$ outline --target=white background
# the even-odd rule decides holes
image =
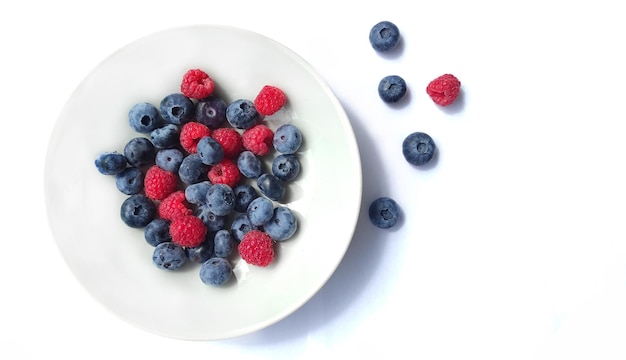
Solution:
[[[0,79],[2,126],[2,249],[0,313],[0,359],[22,359],[189,358],[309,359],[401,355],[424,359],[626,359],[626,236],[625,223],[626,183],[623,134],[625,89],[624,14],[619,1],[437,1],[421,2],[385,1],[368,2],[222,1],[72,1],[3,2],[0,6]],[[43,194],[43,170],[48,139],[60,111],[78,83],[112,52],[136,39],[167,28],[205,23],[234,25],[274,38],[307,59],[329,83],[349,114],[362,155],[364,189],[362,210],[377,196],[391,196],[399,202],[405,219],[392,230],[374,229],[363,210],[352,243],[336,273],[310,302],[282,321],[262,331],[234,339],[212,342],[171,340],[134,328],[103,308],[75,279],[59,253],[47,224]],[[405,162],[400,151],[402,139],[412,131],[427,131],[440,147],[435,163],[426,169],[415,169]],[[448,71],[461,79],[463,95],[449,110],[436,107],[423,91],[430,80]],[[395,22],[403,35],[399,51],[385,57],[373,51],[368,42],[369,28],[382,19]],[[387,106],[377,97],[377,81],[392,73],[406,78],[410,94],[400,106]],[[169,44],[162,51],[185,51]]]

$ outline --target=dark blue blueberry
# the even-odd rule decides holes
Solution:
[[[299,175],[300,171],[300,163],[296,155],[280,154],[274,158],[271,168],[273,175],[283,182],[291,181]]]
[[[398,220],[400,215],[398,206],[396,202],[392,199],[388,197],[381,197],[376,199],[370,204],[369,209],[369,218],[373,225],[379,228],[387,229],[395,225]]]
[[[156,150],[154,146],[150,140],[144,137],[135,137],[126,144],[124,148],[124,154],[129,164],[136,167],[140,167],[153,164],[155,160]]]
[[[223,229],[216,232],[214,236],[214,256],[217,257],[226,258],[230,256],[234,250],[235,242],[233,241],[231,233],[227,229]]]
[[[160,104],[160,110],[161,116],[166,123],[170,124],[181,125],[193,119],[195,112],[195,105],[189,98],[179,93],[172,93],[163,98]]]
[[[207,193],[212,184],[207,180],[201,182],[189,185],[185,189],[185,197],[188,202],[195,205],[202,205],[206,204],[206,199]]]
[[[129,124],[131,128],[140,133],[149,133],[156,129],[162,125],[162,120],[158,109],[152,104],[145,102],[141,102],[132,106],[129,112]]]
[[[171,148],[177,146],[180,140],[180,130],[178,126],[173,124],[167,124],[163,126],[154,130],[150,134],[150,138],[155,147],[161,149]]]
[[[418,166],[428,163],[432,158],[436,150],[436,146],[432,138],[428,134],[421,132],[415,132],[408,135],[403,142],[402,147],[402,151],[405,158],[409,163]]]
[[[253,186],[246,184],[241,184],[232,189],[235,195],[235,205],[234,210],[241,213],[245,213],[247,211],[248,205],[256,198],[260,196]]]
[[[127,161],[126,157],[122,154],[115,152],[106,152],[99,155],[95,160],[95,165],[97,169],[101,174],[106,175],[116,175],[120,173],[126,169],[127,165]]]
[[[257,185],[262,194],[275,201],[279,201],[284,195],[285,191],[285,184],[275,176],[271,174],[263,174],[258,177],[257,181]]]
[[[221,286],[227,283],[231,279],[233,271],[232,270],[232,265],[226,258],[215,257],[208,260],[201,265],[199,273],[200,278],[203,283],[210,286]]]
[[[204,224],[207,228],[207,232],[215,232],[220,230],[225,229],[228,216],[224,215],[219,216],[214,214],[205,204],[198,207],[195,212],[196,216],[201,219]]]
[[[394,48],[398,45],[400,37],[400,33],[398,27],[390,21],[381,21],[372,27],[370,31],[369,37],[369,41],[372,47],[377,51],[385,52],[390,50]]]
[[[198,154],[193,153],[186,156],[181,163],[178,171],[179,177],[185,184],[190,185],[207,180],[207,175],[209,168],[209,166],[203,163]]]
[[[156,206],[151,199],[142,194],[135,194],[125,199],[121,206],[120,213],[121,218],[126,225],[135,228],[142,228],[155,219],[157,212]]]
[[[225,184],[213,184],[209,189],[207,193],[207,197],[206,206],[210,211],[216,215],[220,216],[224,216],[230,214],[234,209],[236,200],[234,192],[231,187]]]
[[[261,226],[267,222],[271,219],[273,215],[274,207],[273,202],[267,198],[263,197],[256,197],[249,205],[246,213],[251,223],[256,226]]]
[[[238,242],[242,240],[244,235],[251,230],[258,229],[258,227],[253,225],[248,218],[246,214],[237,214],[234,218],[231,224],[231,235],[234,240]]]
[[[171,242],[171,236],[169,230],[170,225],[170,221],[160,218],[156,218],[149,223],[148,223],[144,229],[144,237],[147,243],[152,246],[155,247],[160,244],[166,242]]]
[[[407,86],[405,80],[401,77],[397,75],[389,75],[382,78],[380,82],[378,88],[378,93],[380,97],[384,102],[389,103],[393,103],[397,102],[405,96],[407,90]]]
[[[198,264],[202,264],[213,256],[213,251],[214,247],[213,238],[211,233],[207,233],[205,240],[199,245],[195,247],[186,248],[185,250],[188,259],[193,262]]]
[[[223,149],[221,145],[217,140],[210,136],[205,136],[198,141],[197,146],[197,153],[204,164],[209,165],[214,165],[220,163],[224,157]]]
[[[180,166],[182,163],[184,156],[183,152],[177,149],[162,149],[157,151],[155,161],[157,166],[162,169],[174,173],[178,173]]]
[[[256,124],[260,117],[260,116],[254,105],[252,101],[245,99],[240,99],[233,102],[227,107],[226,112],[226,117],[229,124],[234,127],[238,129],[246,129],[250,128]]]
[[[128,167],[123,171],[116,175],[116,186],[118,190],[127,195],[131,195],[140,193],[143,189],[144,183],[144,176],[143,172],[139,169],[135,167]]]
[[[279,206],[274,209],[272,218],[264,224],[264,230],[274,241],[284,241],[290,239],[296,232],[298,224],[296,214],[288,208],[283,206]]]
[[[239,169],[243,176],[247,178],[256,178],[260,176],[262,172],[262,163],[260,158],[250,151],[246,150],[241,152],[237,160],[237,165]]]
[[[159,268],[165,270],[173,271],[179,269],[186,263],[187,259],[186,254],[184,249],[178,245],[171,242],[164,242],[156,246],[153,252],[153,263]]]
[[[212,129],[221,127],[226,121],[226,110],[227,106],[225,102],[222,98],[212,95],[197,102],[195,112],[196,121]]]
[[[283,154],[293,154],[297,152],[301,146],[303,140],[301,131],[295,126],[291,124],[285,124],[277,128],[274,134],[273,141],[273,145],[276,151]]]

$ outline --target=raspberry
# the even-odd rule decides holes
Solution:
[[[180,134],[180,143],[184,150],[190,153],[197,153],[197,145],[200,139],[206,136],[210,136],[210,129],[206,126],[197,122],[193,121],[191,122],[185,123],[182,127]]]
[[[214,83],[207,73],[199,69],[190,69],[184,75],[180,87],[182,94],[190,98],[201,99],[208,97],[214,92]]]
[[[251,230],[245,234],[238,246],[238,250],[243,260],[249,264],[264,267],[273,262],[275,255],[273,247],[273,242],[270,236],[262,231],[258,230]]]
[[[219,128],[212,131],[211,135],[222,147],[224,154],[225,158],[235,158],[239,156],[243,149],[243,146],[241,134],[232,128]]]
[[[184,191],[179,190],[174,192],[161,201],[158,207],[158,216],[164,219],[172,221],[178,218],[190,215],[194,212],[190,209],[186,200]]]
[[[454,75],[448,74],[444,74],[431,81],[426,88],[427,93],[435,103],[441,106],[446,106],[453,103],[459,95],[461,83]]]
[[[242,137],[243,147],[258,156],[264,156],[270,153],[273,148],[273,141],[274,133],[270,128],[262,124],[260,124],[244,131]]]
[[[236,163],[229,159],[225,158],[219,163],[211,167],[208,173],[208,178],[212,184],[225,184],[233,188],[240,182],[241,178],[241,174],[238,167]]]
[[[173,243],[183,247],[195,247],[200,245],[205,239],[207,229],[203,223],[198,217],[191,215],[180,217],[172,221],[170,225],[170,233]]]
[[[274,114],[283,107],[286,102],[286,96],[282,90],[277,87],[269,85],[265,85],[260,91],[257,95],[254,101],[254,105],[258,113],[265,116]]]
[[[156,165],[152,165],[146,172],[144,180],[144,192],[147,197],[153,200],[162,200],[164,199],[176,190],[178,182],[178,178],[174,173],[166,171]]]

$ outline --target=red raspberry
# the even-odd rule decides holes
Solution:
[[[220,183],[225,184],[233,188],[240,182],[241,178],[241,174],[238,167],[236,163],[230,159],[224,158],[221,162],[217,164],[212,166],[208,173],[208,178],[212,184],[216,184]]]
[[[178,218],[190,215],[192,215],[192,211],[189,206],[186,200],[184,191],[179,190],[174,192],[161,201],[158,207],[158,213],[161,218],[172,221]]]
[[[243,260],[249,264],[264,267],[273,262],[275,255],[273,247],[273,242],[270,236],[264,232],[259,230],[251,230],[245,234],[238,246],[238,250]]]
[[[243,148],[242,138],[241,134],[232,128],[218,128],[212,131],[211,135],[222,147],[224,154],[225,158],[236,158],[242,152]]]
[[[184,124],[181,129],[180,134],[180,143],[184,150],[190,153],[197,153],[197,145],[200,140],[201,139],[206,136],[210,136],[210,129],[206,126],[197,122],[193,121]]]
[[[207,73],[199,69],[190,69],[184,75],[180,87],[182,94],[190,98],[201,99],[208,97],[214,92],[214,82]]]
[[[444,74],[431,81],[426,88],[427,93],[435,103],[441,106],[446,106],[453,103],[459,95],[461,83],[454,75],[448,74]]]
[[[283,107],[287,100],[286,96],[282,90],[277,87],[269,85],[265,85],[260,91],[257,95],[254,101],[254,105],[258,113],[265,116],[274,114]]]
[[[163,200],[177,189],[178,181],[178,177],[173,173],[164,170],[153,164],[146,172],[144,180],[144,192],[147,197],[153,200]]]
[[[175,244],[185,247],[195,247],[201,244],[205,239],[207,229],[202,220],[195,216],[191,215],[187,215],[178,218],[172,221],[169,229],[172,240]]]
[[[274,134],[272,130],[265,125],[261,124],[252,127],[244,131],[242,135],[243,147],[258,156],[264,156],[270,153],[273,148],[273,140]]]

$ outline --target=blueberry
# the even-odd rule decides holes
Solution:
[[[241,184],[232,189],[235,195],[235,205],[234,210],[241,213],[245,213],[247,211],[248,205],[256,198],[260,196],[252,185],[246,184]]]
[[[258,197],[249,204],[246,212],[249,219],[252,224],[256,226],[260,226],[266,223],[272,218],[274,206],[271,200],[267,198],[263,197]]]
[[[161,116],[166,123],[170,124],[181,125],[191,120],[195,114],[195,105],[189,98],[179,93],[172,93],[163,98],[160,104],[160,110]]]
[[[178,171],[179,177],[181,181],[188,185],[197,183],[203,181],[207,180],[207,175],[209,168],[209,166],[203,163],[198,154],[190,154],[183,158]]]
[[[152,104],[145,102],[134,104],[130,109],[128,117],[131,128],[140,133],[149,133],[162,125],[162,120],[158,109]]]
[[[120,173],[126,169],[127,165],[127,161],[126,157],[122,154],[115,152],[106,152],[101,154],[97,157],[95,161],[95,165],[97,169],[101,174],[106,175],[116,175]]]
[[[182,267],[187,261],[186,254],[184,249],[178,245],[171,242],[164,242],[156,246],[153,252],[153,263],[159,268],[165,270],[173,271],[178,269]]]
[[[262,172],[262,163],[259,157],[250,151],[246,150],[241,152],[237,160],[237,165],[239,169],[243,176],[247,178],[256,178],[260,176]]]
[[[402,151],[405,158],[409,163],[418,166],[428,163],[432,158],[436,150],[436,146],[432,138],[428,134],[421,132],[415,132],[408,135],[403,142],[402,147]]]
[[[178,126],[173,124],[167,124],[163,126],[155,129],[150,133],[150,138],[155,147],[161,149],[170,148],[174,147],[179,144],[180,134],[180,130]]]
[[[234,208],[235,204],[235,195],[231,187],[225,184],[213,184],[209,189],[207,193],[207,198],[206,205],[210,211],[216,215],[220,216],[224,216],[230,214]]]
[[[399,42],[400,36],[399,30],[396,25],[389,21],[381,21],[372,27],[370,31],[369,37],[369,41],[372,47],[377,51],[383,52],[391,50],[397,46]]]
[[[258,177],[257,181],[257,185],[262,194],[275,201],[279,201],[284,195],[285,191],[285,187],[284,183],[275,176],[271,174],[263,174]]]
[[[217,257],[225,258],[229,257],[232,253],[234,249],[234,243],[231,234],[227,229],[223,229],[216,232],[213,239],[214,245],[214,256]]]
[[[231,278],[233,273],[231,264],[226,258],[215,257],[208,260],[201,265],[199,273],[200,278],[203,283],[210,286],[221,286],[227,283]]]
[[[244,235],[251,230],[258,229],[258,227],[253,225],[250,221],[246,214],[239,214],[235,216],[231,224],[231,234],[234,240],[238,242],[242,240]]]
[[[189,185],[185,189],[185,197],[188,202],[195,205],[201,205],[206,204],[206,199],[207,193],[212,184],[207,180],[201,182]]]
[[[140,167],[152,164],[155,160],[156,149],[150,140],[144,137],[135,137],[126,144],[124,148],[124,154],[129,164],[136,167]]]
[[[272,167],[271,167],[273,175],[277,177],[281,181],[285,182],[293,180],[299,174],[300,170],[300,163],[296,155],[279,154],[279,155],[275,157],[272,163]]]
[[[279,206],[274,209],[272,218],[262,226],[266,232],[274,241],[283,241],[291,238],[297,230],[298,223],[295,213],[288,208],[283,206]]]
[[[246,129],[250,128],[257,123],[260,116],[254,105],[252,101],[245,99],[236,100],[229,105],[226,110],[226,118],[229,124],[234,127],[238,129]]]
[[[144,176],[143,172],[139,169],[135,167],[128,167],[123,171],[116,175],[116,186],[118,190],[127,195],[131,195],[140,193],[143,189],[144,183]]]
[[[209,259],[213,256],[213,252],[214,246],[213,239],[210,233],[207,233],[205,240],[199,245],[194,247],[186,248],[185,250],[187,258],[194,263],[201,264]]]
[[[214,214],[206,205],[202,205],[197,208],[195,213],[198,218],[200,218],[206,227],[208,232],[215,232],[224,229],[226,225],[227,215],[223,215],[219,216]]]
[[[196,121],[212,129],[221,127],[226,121],[226,110],[227,106],[225,102],[222,98],[212,95],[197,102],[195,109],[195,113]]]
[[[155,159],[155,162],[158,167],[166,171],[174,173],[178,173],[180,166],[182,163],[184,156],[183,152],[177,149],[162,149],[157,151]]]
[[[156,205],[149,198],[142,194],[136,194],[130,196],[121,204],[120,215],[124,223],[129,226],[135,228],[142,228],[155,219],[157,212]]]
[[[369,218],[373,225],[379,228],[387,229],[395,225],[399,218],[399,209],[397,203],[392,199],[388,197],[381,197],[376,199],[370,204],[369,209]]]
[[[405,96],[407,90],[407,86],[405,80],[401,77],[397,75],[388,75],[381,79],[378,88],[378,93],[380,97],[384,102],[389,103],[393,103],[397,102]]]
[[[166,242],[171,242],[171,236],[169,230],[170,225],[170,221],[160,218],[156,218],[149,223],[148,223],[144,229],[144,237],[147,243],[152,246],[155,247],[160,244]]]
[[[283,154],[293,154],[297,152],[301,146],[302,142],[302,134],[300,130],[295,126],[291,124],[285,124],[277,128],[274,134],[273,141],[273,145],[276,151]]]
[[[204,164],[209,165],[214,165],[220,163],[224,157],[223,149],[220,143],[214,138],[209,136],[205,136],[198,141],[197,146],[197,153]]]

